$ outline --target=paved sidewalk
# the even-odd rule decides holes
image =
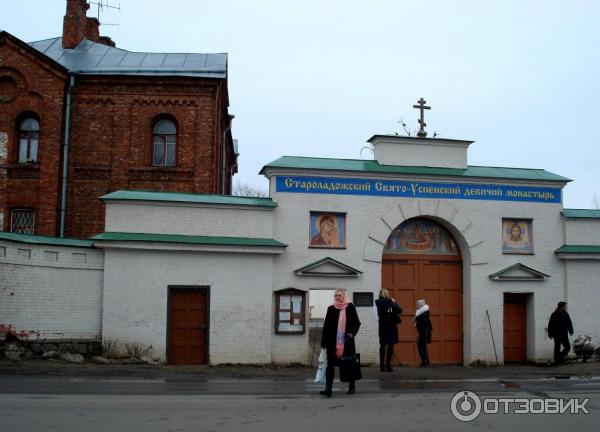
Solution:
[[[112,378],[165,379],[178,381],[215,379],[242,380],[260,379],[269,380],[305,381],[313,379],[317,369],[304,366],[276,366],[272,365],[262,366],[231,365],[213,366],[162,366],[123,364],[99,365],[89,363],[79,364],[68,364],[61,361],[35,360],[12,361],[0,361],[0,375],[25,376]],[[427,368],[395,367],[393,373],[381,373],[378,367],[363,367],[363,374],[366,379],[407,380],[479,380],[508,379],[517,380],[578,377],[585,378],[600,378],[600,362],[590,363],[575,362],[559,366],[535,365],[521,365],[474,367],[452,366],[434,366]]]

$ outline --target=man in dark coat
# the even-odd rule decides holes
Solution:
[[[375,302],[378,318],[379,340],[379,345],[380,371],[392,372],[391,361],[393,354],[393,346],[399,342],[397,325],[401,323],[400,315],[402,311],[401,307],[396,303],[394,299],[390,297],[387,289],[382,289],[378,298]]]
[[[570,349],[569,334],[573,335],[574,331],[570,317],[566,310],[566,302],[559,302],[555,311],[551,314],[548,325],[548,337],[554,340],[554,360],[555,364],[564,363],[566,357]],[[561,351],[561,347],[565,348]]]
[[[340,357],[354,355],[356,351],[354,339],[361,325],[355,306],[347,300],[345,290],[337,289],[334,296],[335,299],[334,304],[328,307],[323,327],[321,342],[321,347],[325,349],[327,354],[326,383],[326,389],[320,393],[331,398],[335,371],[335,366],[339,366]],[[343,308],[345,315],[345,333],[339,336],[344,339],[343,353],[336,353],[338,342],[338,322]],[[355,381],[349,382],[348,394],[353,394],[355,391]]]

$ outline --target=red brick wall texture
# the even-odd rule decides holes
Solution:
[[[229,123],[227,80],[183,77],[101,76],[75,76],[71,107],[65,236],[85,238],[102,232],[104,227],[104,205],[97,197],[119,189],[137,189],[205,193],[230,193],[232,168],[235,158],[231,151],[231,133],[227,133],[227,166],[226,191],[221,191],[221,149],[223,132]],[[35,234],[55,236],[59,234],[63,151],[65,131],[65,104],[69,81],[67,71],[10,34],[0,32],[0,212],[3,216],[3,230],[10,231],[10,210],[23,208],[35,210]],[[162,118],[172,119],[177,126],[176,163],[175,167],[155,167],[152,163],[153,150],[152,135],[154,122]],[[39,162],[24,165],[18,163],[18,126],[21,118],[30,113],[40,122]]]

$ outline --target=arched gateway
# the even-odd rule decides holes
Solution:
[[[413,323],[416,299],[425,299],[430,307],[430,315],[433,327],[432,342],[428,347],[430,360],[432,364],[463,364],[463,322],[462,257],[457,244],[449,232],[443,227],[432,220],[423,218],[414,218],[406,221],[393,230],[387,241],[383,252],[382,269],[382,287],[390,291],[391,296],[403,307],[402,322],[398,327],[400,343],[395,346],[395,362],[411,365],[418,364],[419,359],[416,347],[416,333]]]

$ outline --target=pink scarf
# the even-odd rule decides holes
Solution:
[[[334,301],[333,306],[340,311],[338,322],[337,332],[336,337],[336,357],[340,357],[343,355],[345,342],[346,330],[346,308],[351,302],[346,298],[341,302]]]

